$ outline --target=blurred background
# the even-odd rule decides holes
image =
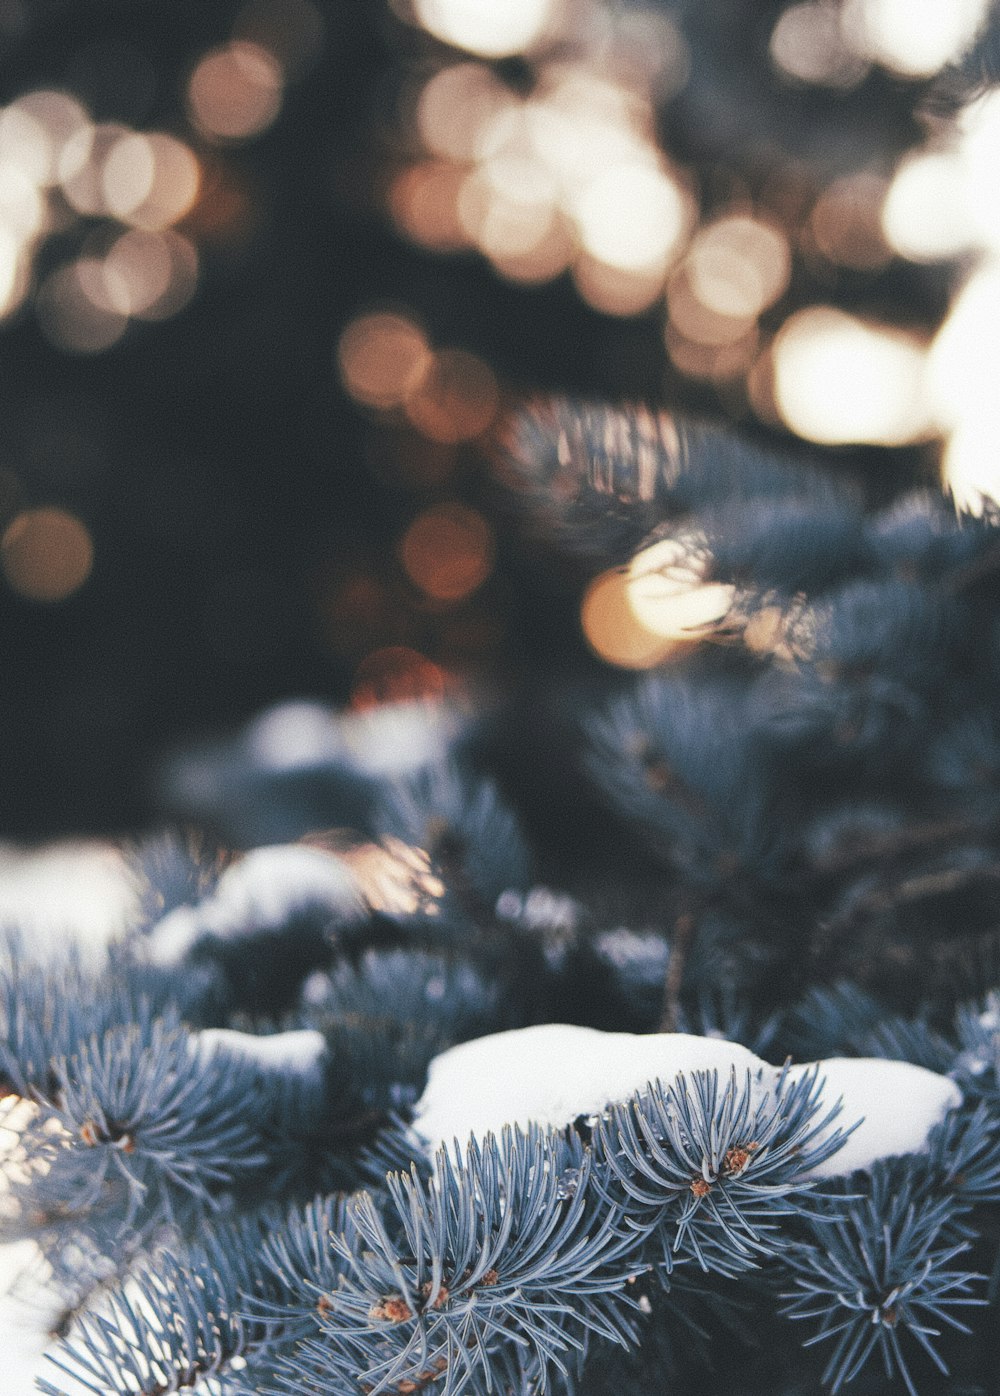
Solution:
[[[542,392],[648,404],[709,419],[855,478],[873,504],[941,476],[966,508],[1000,492],[1000,92],[1000,21],[987,0],[339,0],[0,0],[0,837],[17,840],[141,830],[174,812],[156,775],[170,755],[217,739],[269,704],[300,697],[363,708],[394,698],[505,693],[540,662],[571,674],[643,668],[663,655],[570,586],[547,606],[545,585],[512,540],[488,465],[492,435],[512,402]]]

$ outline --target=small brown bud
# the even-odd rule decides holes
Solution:
[[[369,1316],[373,1319],[399,1323],[409,1320],[413,1317],[413,1313],[409,1306],[401,1295],[389,1295],[382,1299],[370,1309]]]
[[[483,1275],[480,1281],[480,1286],[488,1287],[496,1285],[499,1280],[499,1276],[498,1271],[491,1266]]]
[[[83,1123],[80,1129],[80,1135],[85,1145],[92,1147],[97,1146],[101,1142],[101,1136],[95,1123],[88,1120]]]
[[[450,1293],[447,1287],[442,1283],[438,1287],[436,1296],[431,1307],[435,1309],[441,1308],[449,1299]],[[429,1281],[422,1286],[422,1295],[425,1300],[429,1300],[432,1290],[432,1283]]]
[[[745,1145],[734,1146],[727,1151],[724,1159],[723,1170],[726,1176],[736,1177],[743,1173],[751,1161],[752,1155],[759,1147],[755,1140]]]
[[[700,1199],[708,1195],[711,1191],[711,1184],[702,1177],[697,1175],[690,1181],[690,1190],[695,1197]]]

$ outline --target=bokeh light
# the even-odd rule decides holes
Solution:
[[[337,357],[341,378],[348,393],[361,405],[387,411],[402,406],[426,377],[431,367],[433,355],[425,336],[418,326],[401,315],[388,312],[376,312],[357,317],[344,329],[338,344]]]
[[[996,389],[996,365],[1000,349],[1000,265],[991,260],[976,270],[961,290],[931,348],[929,382],[937,417],[949,434],[943,458],[943,477],[960,505],[975,512],[981,509],[983,497],[1000,501],[1000,456],[996,447],[1000,436],[1000,401]]]
[[[520,100],[484,64],[472,62],[463,62],[444,67],[432,76],[421,90],[416,109],[416,127],[428,152],[443,158],[459,162],[474,161],[482,130],[502,115],[518,108]]]
[[[481,436],[491,424],[499,408],[499,390],[495,376],[486,362],[473,353],[458,348],[445,348],[433,354],[428,367],[411,388],[405,402],[406,415],[412,424],[430,440],[446,444],[456,444]]]
[[[987,12],[989,0],[846,0],[841,21],[844,34],[857,53],[907,77],[916,78],[932,76],[966,49],[980,28]]]
[[[695,643],[720,622],[731,610],[734,594],[732,585],[704,581],[710,558],[705,538],[682,536],[664,539],[639,552],[629,565],[627,577],[627,596],[630,609],[645,630],[677,646]]]
[[[475,510],[456,502],[447,502],[431,507],[420,513],[407,529],[399,545],[400,559],[409,578],[425,595],[436,601],[453,603],[467,598],[486,581],[492,571],[494,562],[494,545],[492,531],[484,518]]]
[[[892,259],[892,248],[888,245],[881,215],[888,188],[887,180],[867,170],[832,181],[820,195],[811,212],[809,226],[815,248],[832,264],[862,271],[875,271],[883,267]]]
[[[973,219],[967,196],[967,183],[962,160],[956,152],[921,152],[907,156],[898,166],[886,195],[881,214],[882,228],[887,242],[895,252],[913,262],[932,262],[949,258],[966,250],[974,240]]]
[[[80,520],[62,509],[46,507],[26,510],[16,515],[0,537],[0,562],[9,585],[22,596],[39,602],[59,602],[77,592],[89,577],[93,563],[93,545],[89,532]]]
[[[780,229],[760,219],[738,214],[722,218],[704,227],[693,240],[686,259],[688,282],[695,297],[708,310],[732,319],[749,319],[760,315],[783,295],[790,281],[791,259],[787,238]]]
[[[840,7],[836,0],[807,0],[790,6],[780,15],[770,38],[770,57],[777,69],[785,76],[801,83],[848,89],[857,85],[869,70],[869,62],[849,44],[842,29]]]
[[[596,175],[582,187],[572,205],[583,248],[597,260],[622,270],[642,272],[657,266],[664,271],[679,249],[688,225],[689,205],[683,191],[665,172],[652,166],[637,163],[608,169]]]
[[[390,184],[387,200],[390,213],[399,231],[421,247],[440,252],[454,252],[469,246],[469,237],[459,217],[459,199],[467,176],[464,168],[443,160],[426,160],[401,169]]]
[[[55,184],[59,178],[59,163],[63,148],[77,132],[89,126],[90,118],[84,106],[68,92],[40,89],[23,95],[0,114],[0,162],[18,164],[32,181],[43,188]]]
[[[53,345],[70,353],[93,354],[105,351],[120,340],[128,327],[128,316],[109,301],[102,260],[85,256],[55,269],[43,281],[35,297],[35,308],[42,331]]]
[[[797,312],[786,321],[774,340],[775,397],[781,416],[790,429],[806,439],[824,444],[869,443],[898,445],[926,438],[933,431],[925,390],[926,349],[915,337],[886,326],[868,323],[830,306],[812,306]]]
[[[351,689],[351,703],[353,707],[363,709],[385,703],[440,699],[446,692],[446,675],[444,670],[421,653],[405,646],[388,646],[372,652],[357,667]]]
[[[162,133],[141,134],[136,132],[122,137],[109,151],[102,170],[102,182],[105,205],[109,213],[129,224],[152,231],[159,231],[177,222],[191,209],[199,189],[200,175],[198,163],[192,151],[181,141]]]
[[[613,569],[602,573],[590,583],[582,600],[580,614],[581,626],[588,645],[599,658],[616,667],[639,670],[655,667],[666,658],[674,647],[674,643],[644,626],[630,605],[628,578],[623,569]]]
[[[554,0],[506,0],[501,4],[486,3],[482,0],[415,0],[415,12],[420,23],[435,37],[453,46],[488,58],[500,58],[525,52],[535,44],[544,32],[551,16]]]
[[[118,313],[142,320],[153,321],[165,319],[179,311],[192,297],[197,285],[198,261],[196,249],[189,240],[172,231],[157,233],[136,229],[123,233],[111,246],[103,260],[103,278],[108,306]]]
[[[106,122],[95,126],[90,124],[79,127],[64,144],[59,156],[57,170],[62,193],[66,200],[77,213],[87,216],[100,216],[110,212],[107,203],[103,177],[105,161],[121,140],[131,134],[128,127],[116,122]]]
[[[241,141],[260,134],[274,122],[281,108],[283,97],[284,75],[278,61],[270,51],[259,44],[243,40],[235,40],[206,53],[194,68],[187,86],[187,104],[191,120],[205,138],[220,141]]]

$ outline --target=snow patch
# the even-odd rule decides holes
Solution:
[[[180,906],[161,919],[150,935],[149,954],[154,963],[170,968],[178,964],[201,937],[239,938],[259,932],[283,931],[289,918],[313,910],[327,913],[341,921],[365,914],[362,893],[351,869],[333,854],[317,849],[296,845],[276,845],[253,850],[222,874],[212,895],[195,906]]]
[[[734,1069],[740,1082],[747,1074],[763,1098],[774,1090],[782,1072],[739,1044],[715,1038],[676,1033],[641,1035],[610,1033],[580,1026],[549,1024],[494,1034],[452,1047],[431,1062],[427,1086],[416,1107],[414,1129],[427,1142],[428,1152],[492,1132],[498,1135],[504,1125],[563,1127],[578,1118],[600,1115],[609,1105],[642,1091],[655,1079],[668,1086],[679,1074],[714,1070],[726,1079]],[[872,1166],[876,1159],[923,1150],[931,1130],[962,1097],[952,1080],[908,1063],[878,1059],[834,1059],[789,1068],[791,1082],[819,1067],[824,1112],[842,1100],[842,1112],[827,1130],[855,1128],[836,1154],[812,1171],[811,1177],[834,1177]]]
[[[304,1075],[318,1071],[326,1052],[326,1042],[322,1033],[316,1030],[295,1030],[267,1035],[258,1035],[230,1029],[204,1029],[196,1034],[199,1050],[209,1055],[220,1049],[260,1066],[266,1070],[282,1069]]]

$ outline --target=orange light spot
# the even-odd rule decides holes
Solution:
[[[400,645],[380,649],[368,655],[357,668],[351,692],[352,707],[362,709],[389,702],[437,700],[445,696],[446,678],[443,669],[416,651]]]
[[[429,508],[419,515],[408,528],[400,543],[400,558],[408,576],[427,595],[435,600],[454,602],[465,598],[483,584],[492,571],[494,560],[494,542],[489,525],[477,512],[463,505],[452,502]]]
[[[487,364],[476,355],[460,349],[444,349],[435,354],[426,374],[406,403],[406,414],[413,425],[428,438],[446,444],[453,444],[480,436],[490,425],[499,407],[499,392],[495,376]]]
[[[340,337],[337,354],[341,378],[348,393],[359,403],[376,409],[389,410],[401,406],[418,388],[429,372],[432,361],[432,353],[424,335],[417,325],[400,315],[389,313],[374,313],[359,317],[349,324]]]
[[[205,53],[192,73],[188,84],[187,101],[192,121],[206,138],[224,141],[238,141],[257,135],[273,123],[281,107],[283,82],[282,69],[273,54],[256,43],[237,40]]]
[[[93,561],[93,545],[89,532],[81,521],[65,511],[57,508],[41,508],[23,511],[10,523],[0,540],[0,560],[7,580],[13,589],[28,599],[46,602],[58,602],[70,596],[84,584],[91,572]]]
[[[465,169],[445,161],[427,160],[406,168],[393,181],[388,192],[388,204],[393,221],[403,234],[423,247],[442,252],[459,250],[469,245],[469,237],[460,221],[458,207],[459,195],[466,177]]]

